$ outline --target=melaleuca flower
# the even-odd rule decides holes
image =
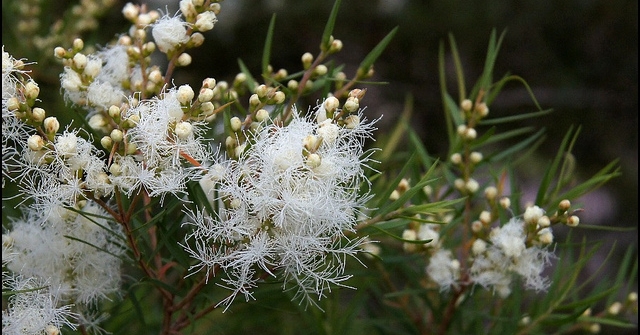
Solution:
[[[104,219],[96,217],[107,214],[94,203],[90,202],[82,208],[83,214],[59,207],[54,215],[50,215],[49,220],[42,225],[32,218],[35,214],[31,208],[24,208],[23,213],[24,217],[13,220],[11,230],[6,234],[11,241],[11,245],[7,250],[13,254],[6,267],[13,272],[29,277],[46,279],[52,287],[56,287],[61,301],[73,301],[80,304],[89,305],[118,292],[120,284],[120,271],[121,257],[126,252],[120,241],[124,237],[119,225],[111,224]]]
[[[320,125],[311,118],[296,117],[286,126],[270,125],[248,139],[251,144],[237,160],[220,163],[202,179],[213,201],[221,204],[221,209],[215,215],[204,210],[189,211],[185,224],[195,228],[187,239],[186,250],[200,262],[191,268],[215,272],[219,266],[225,274],[222,280],[234,292],[223,302],[229,305],[238,294],[250,298],[259,278],[258,270],[284,280],[283,288],[297,290],[296,298],[311,302],[311,295],[322,297],[331,285],[340,285],[351,276],[344,274],[345,258],[356,254],[363,239],[351,240],[345,236],[344,231],[354,231],[356,219],[369,197],[359,193],[362,182],[368,182],[363,170],[370,158],[363,150],[364,140],[370,137],[373,127],[364,118],[357,128],[349,129],[336,125],[331,138],[325,141],[321,129],[331,125]]]
[[[6,290],[16,292],[8,298],[7,308],[2,310],[2,333],[13,335],[38,335],[45,334],[45,330],[54,328],[59,330],[62,326],[67,326],[74,330],[76,329],[75,319],[77,315],[71,311],[72,306],[68,304],[61,304],[57,291],[51,283],[39,278],[26,276],[3,272],[2,277],[3,297]]]
[[[513,218],[503,226],[494,228],[490,235],[490,243],[487,247],[477,254],[470,269],[470,277],[472,281],[486,288],[492,288],[498,292],[500,296],[505,297],[509,295],[511,291],[510,285],[513,273],[519,275],[524,279],[526,287],[537,290],[544,290],[549,286],[549,281],[541,275],[544,269],[549,264],[553,254],[545,248],[537,245],[529,246],[525,244],[527,237],[524,228],[525,222],[517,218]]]
[[[136,147],[136,160],[116,155],[114,162],[119,165],[120,169],[114,178],[114,183],[122,187],[126,191],[130,193],[134,192],[138,186],[143,186],[151,196],[163,195],[169,193],[176,194],[184,191],[185,183],[191,179],[199,179],[200,170],[184,163],[183,157],[186,156],[193,160],[201,162],[209,161],[211,155],[205,141],[201,136],[202,132],[206,129],[204,122],[192,120],[188,121],[183,121],[184,113],[178,99],[177,90],[174,88],[157,98],[143,101],[127,111],[125,117],[135,116],[138,120],[133,128],[128,131],[128,144]]]
[[[180,16],[171,17],[167,15],[165,15],[157,20],[152,26],[152,35],[159,50],[165,53],[169,52],[175,49],[179,46],[189,41],[189,37],[187,34],[188,23],[182,20]]]
[[[92,116],[98,111],[106,111],[112,104],[117,106],[126,101],[126,96],[133,92],[123,89],[124,86],[142,79],[140,65],[130,67],[129,57],[126,51],[127,46],[116,44],[87,56],[87,66],[82,69],[78,69],[66,66],[60,77],[61,85],[64,91],[64,99],[74,104],[86,108],[89,112],[88,116]]]

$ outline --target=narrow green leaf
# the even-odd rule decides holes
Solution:
[[[333,33],[334,28],[337,17],[338,11],[341,1],[342,0],[336,0],[332,8],[331,12],[324,29],[321,41],[320,49],[324,52],[329,51],[330,44],[330,40]]]
[[[271,18],[270,22],[265,39],[265,42],[263,50],[262,59],[262,69],[261,67],[263,77],[267,79],[268,73],[268,68],[270,64],[271,52],[273,38],[275,27],[276,14],[274,13]]]
[[[493,125],[506,123],[525,120],[528,119],[533,119],[552,113],[554,109],[548,109],[535,112],[521,114],[510,116],[498,118],[481,120],[478,125]]]
[[[458,84],[459,102],[461,102],[468,97],[466,95],[466,90],[464,77],[464,73],[461,60],[453,34],[449,33],[449,41],[453,59],[454,63],[455,71]]]
[[[250,92],[255,92],[256,82],[248,68],[241,59],[238,59],[238,64],[241,71],[246,77],[246,79],[245,83],[247,86]]]
[[[391,30],[372,50],[362,61],[359,66],[358,71],[363,71],[363,73],[367,73],[373,64],[386,48],[391,41],[395,34],[397,33],[398,28],[397,26]]]

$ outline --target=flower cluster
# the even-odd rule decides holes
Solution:
[[[322,297],[331,284],[339,284],[350,276],[344,274],[345,256],[354,255],[362,240],[346,238],[345,232],[354,232],[356,217],[368,198],[359,192],[363,181],[367,181],[362,169],[370,159],[363,152],[364,140],[371,137],[372,125],[362,115],[353,114],[359,121],[341,124],[332,119],[295,116],[287,126],[265,125],[247,140],[250,144],[237,160],[222,161],[211,167],[200,182],[212,202],[220,205],[220,212],[210,213],[203,209],[189,213],[190,220],[185,223],[195,228],[187,239],[187,250],[200,262],[192,268],[203,268],[214,272],[220,269],[228,276],[224,280],[234,291],[225,303],[230,303],[237,294],[243,294],[247,300],[252,295],[251,290],[261,278],[257,271],[276,277],[280,272],[286,288],[291,282],[299,297],[308,302],[310,293]],[[327,100],[316,108],[316,115],[324,115],[326,106],[338,99]]]

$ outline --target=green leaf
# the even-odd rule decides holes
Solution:
[[[372,50],[363,60],[359,65],[358,72],[367,73],[374,63],[391,41],[395,34],[397,33],[398,28],[397,26],[391,30]]]
[[[324,52],[328,51],[330,47],[330,43],[331,37],[333,33],[334,28],[337,17],[338,11],[341,1],[342,0],[336,0],[333,6],[323,32],[320,48]]]
[[[268,68],[270,63],[272,43],[275,27],[276,14],[274,13],[271,18],[270,22],[265,39],[265,42],[263,50],[262,59],[262,73],[264,78],[267,78],[268,74]]]

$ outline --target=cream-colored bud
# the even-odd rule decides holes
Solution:
[[[240,157],[244,152],[248,144],[244,143],[235,148],[234,152],[236,156],[236,157]]]
[[[276,91],[273,98],[273,102],[276,104],[282,104],[285,100],[286,96],[284,92],[280,91]]]
[[[615,303],[611,304],[607,310],[608,314],[613,315],[617,315],[622,311],[623,305],[619,302],[613,302]]]
[[[79,51],[83,49],[84,47],[84,43],[82,39],[78,38],[77,38],[73,40],[72,45],[73,49],[77,51]]]
[[[102,147],[108,150],[109,150],[112,148],[113,144],[113,139],[109,136],[103,136],[100,141]]]
[[[186,66],[190,65],[192,61],[192,57],[187,53],[182,53],[178,58],[176,64],[179,66]]]
[[[467,140],[472,140],[476,138],[477,137],[477,133],[475,129],[473,128],[467,128],[467,130],[464,135],[464,138]]]
[[[323,105],[325,109],[328,113],[333,113],[339,106],[339,101],[336,97],[332,96],[329,97],[324,100]]]
[[[122,169],[120,164],[114,163],[109,167],[109,171],[112,175],[117,176],[121,174],[122,173]]]
[[[14,111],[19,109],[20,105],[19,101],[16,97],[12,97],[7,100],[7,109],[10,111]]]
[[[471,178],[466,182],[466,183],[465,187],[467,191],[471,193],[475,193],[478,189],[479,188],[479,184],[475,179]]]
[[[478,152],[472,152],[469,157],[470,161],[474,164],[477,164],[482,161],[483,157],[482,153]]]
[[[266,97],[268,92],[269,92],[269,88],[266,85],[262,84],[255,88],[255,94],[261,99]]]
[[[78,69],[83,69],[86,67],[87,63],[87,58],[85,55],[81,53],[77,53],[73,58],[73,65]]]
[[[498,192],[497,188],[493,186],[490,186],[485,188],[484,193],[486,199],[491,200],[495,199],[496,195],[497,197]]]
[[[308,52],[307,52],[302,55],[301,59],[303,66],[304,69],[308,69],[311,64],[312,63],[314,58],[312,54]]]
[[[28,138],[27,142],[29,149],[33,151],[37,151],[41,150],[44,146],[45,143],[42,137],[38,135],[32,135]]]
[[[472,253],[475,255],[479,255],[485,252],[487,247],[487,243],[483,240],[481,239],[477,239],[473,242],[472,247]]]
[[[485,102],[483,102],[477,105],[476,105],[475,109],[479,116],[482,117],[486,117],[489,113],[489,109]]]
[[[538,240],[543,244],[547,245],[552,243],[553,241],[553,235],[550,229],[548,228],[543,228],[545,229],[541,229],[538,233]]]
[[[208,10],[211,11],[217,15],[220,13],[221,9],[221,4],[219,3],[211,3],[209,6]],[[199,0],[197,1],[201,1],[203,0]]]
[[[64,58],[66,54],[66,50],[64,48],[60,47],[56,47],[54,50],[54,56],[58,58]]]
[[[209,88],[214,89],[212,88],[216,87],[216,80],[213,78],[205,78],[202,83],[202,87],[205,88]]]
[[[243,83],[246,82],[247,78],[246,74],[241,72],[237,74],[234,79],[234,85],[238,85]]]
[[[543,216],[539,218],[537,222],[538,226],[543,227],[541,228],[549,227],[551,222],[550,221],[549,217],[545,215],[543,215]]]
[[[212,102],[208,101],[206,102],[205,102],[200,105],[200,109],[205,115],[209,115],[213,113],[215,109],[215,107]]]
[[[60,125],[59,122],[56,117],[52,116],[46,118],[43,122],[44,129],[47,134],[52,134],[56,133],[59,129]]]
[[[118,40],[118,44],[121,45],[126,46],[130,46],[133,42],[130,36],[124,35],[122,36],[120,36]]]
[[[568,218],[567,219],[567,225],[571,227],[575,227],[578,226],[579,222],[580,221],[578,216],[573,215]]]
[[[567,211],[571,207],[571,203],[569,200],[565,199],[559,202],[558,208],[562,211]]]
[[[268,119],[269,117],[269,113],[267,110],[263,109],[259,109],[256,113],[256,121],[261,122]]]
[[[627,297],[627,301],[632,302],[636,302],[638,300],[638,296],[636,292],[630,292]]]
[[[204,35],[202,33],[198,32],[194,32],[191,36],[189,42],[189,44],[193,46],[194,47],[198,47],[202,45],[204,43],[205,39]]]
[[[139,14],[137,18],[136,25],[141,28],[148,26],[152,21],[152,17],[147,13],[141,13],[143,14]]]
[[[274,75],[274,79],[278,81],[282,80],[288,76],[288,73],[286,69],[280,68]]]
[[[482,211],[479,216],[479,220],[484,224],[489,224],[492,220],[492,216],[490,212],[488,211]]]
[[[464,180],[459,178],[458,178],[454,181],[454,185],[456,189],[460,190],[464,190],[466,184]]]
[[[110,136],[113,140],[113,141],[118,143],[119,142],[123,141],[124,137],[124,133],[119,129],[113,129],[110,134]]]
[[[236,132],[240,130],[242,125],[242,121],[237,117],[232,117],[230,120],[231,131]]]
[[[594,323],[590,325],[589,324],[588,330],[590,333],[595,334],[600,333],[601,329],[601,325],[598,323]]]
[[[234,147],[238,145],[238,143],[235,137],[231,136],[227,136],[225,140],[225,143],[226,147]]]
[[[299,85],[298,81],[292,79],[287,82],[287,88],[293,91],[297,90]]]
[[[46,114],[45,110],[39,107],[35,107],[32,111],[32,120],[35,122],[39,123],[43,121],[46,116]]]
[[[343,107],[343,108],[346,112],[351,113],[356,112],[359,108],[359,100],[356,98],[349,98],[345,103]]]
[[[187,84],[183,85],[181,85],[178,89],[176,99],[183,105],[190,105],[192,100],[193,100],[195,94],[192,88]]]
[[[130,155],[132,155],[136,153],[138,149],[136,144],[134,143],[127,143],[126,149],[126,153]]]
[[[482,222],[478,220],[474,220],[471,224],[471,228],[472,232],[477,233],[478,233],[482,230],[483,226]]]
[[[131,3],[127,3],[122,10],[122,13],[125,18],[130,21],[135,22],[137,15],[138,17],[139,11],[139,7]]]
[[[469,99],[464,99],[461,103],[460,105],[463,111],[467,112],[471,111],[471,109],[473,106],[473,102]]]
[[[524,316],[518,321],[519,325],[524,326],[529,325],[531,322],[531,317],[529,316]]]
[[[345,118],[344,123],[345,121],[345,128],[350,129],[355,129],[360,123],[360,118],[356,115],[349,115],[349,116]]]
[[[321,143],[320,137],[313,135],[307,135],[303,140],[303,146],[307,151],[311,152],[315,152],[318,148],[322,142]]]
[[[537,206],[528,206],[525,210],[523,217],[524,221],[528,224],[538,224],[538,220],[544,215],[544,210]]]
[[[193,133],[193,128],[191,123],[185,121],[181,121],[176,124],[175,129],[175,133],[178,138],[182,140],[188,139]]]
[[[506,209],[510,208],[511,202],[510,203],[510,198],[506,197],[502,197],[499,202],[501,207],[505,209]]]
[[[462,163],[462,157],[460,153],[455,153],[451,155],[450,160],[452,163],[458,165]]]
[[[306,159],[306,163],[309,167],[313,169],[319,167],[321,164],[321,158],[318,154],[314,153],[310,154],[309,154]]]
[[[149,81],[153,82],[154,83],[160,83],[164,81],[163,78],[162,74],[159,69],[155,69],[150,72],[148,77]]]
[[[343,44],[341,40],[337,39],[334,39],[331,43],[331,44],[329,48],[329,52],[332,53],[338,52],[343,48]]]
[[[254,107],[259,105],[261,103],[260,99],[258,95],[254,93],[254,94],[251,95],[249,99],[249,104]]]
[[[318,76],[322,76],[326,74],[328,72],[328,68],[325,65],[321,64],[317,66],[316,67],[314,70],[314,74]]]
[[[35,81],[31,80],[25,84],[25,86],[24,93],[26,98],[29,99],[36,99],[38,96],[40,91],[39,87]]]
[[[199,93],[198,97],[198,101],[201,102],[205,102],[210,101],[213,99],[214,93],[212,89],[208,88],[202,88]]]
[[[106,125],[107,125],[107,121],[103,115],[101,114],[94,114],[88,121],[89,126],[94,130],[98,130],[102,128]]]
[[[458,135],[463,136],[464,136],[467,130],[467,126],[464,124],[462,124],[457,127],[457,131]]]

